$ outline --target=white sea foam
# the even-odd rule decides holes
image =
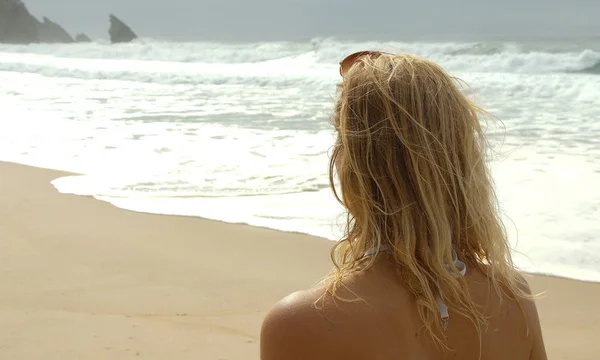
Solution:
[[[533,51],[521,52],[507,45],[490,48],[472,44],[413,44],[391,43],[385,45],[319,42],[310,44],[275,43],[239,46],[211,44],[144,43],[128,44],[116,47],[105,44],[13,46],[0,46],[0,71],[4,71],[39,74],[50,77],[75,78],[85,80],[122,80],[169,84],[258,84],[276,86],[292,86],[299,83],[308,85],[329,84],[336,73],[335,69],[337,62],[343,55],[356,49],[377,48],[392,51],[399,50],[413,52],[431,59],[454,71],[505,73],[540,73],[593,71],[600,63],[600,52],[589,49],[560,53]]]
[[[594,74],[600,58],[598,45],[577,48],[567,44],[533,45],[498,43],[345,43],[323,38],[305,43],[258,43],[254,44],[172,43],[147,40],[118,47],[100,43],[65,45],[0,46],[0,159],[84,174],[55,180],[53,184],[62,192],[94,196],[123,208],[154,213],[189,215],[308,233],[332,239],[341,237],[342,211],[328,189],[328,152],[334,138],[328,121],[338,75],[336,62],[349,52],[367,48],[413,52],[433,59],[471,84],[477,101],[504,123],[505,128],[490,122],[487,132],[495,150],[499,152],[492,164],[510,236],[520,265],[527,270],[600,282],[600,140],[596,137],[600,130],[600,76]]]

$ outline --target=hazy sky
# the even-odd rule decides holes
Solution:
[[[108,14],[113,13],[130,25],[140,36],[167,38],[208,40],[289,40],[304,39],[320,36],[337,36],[361,39],[387,40],[496,38],[600,36],[600,0],[360,0],[117,0],[24,0],[30,11],[40,19],[44,15],[61,24],[71,33],[84,32],[93,37],[107,37],[108,23]]]

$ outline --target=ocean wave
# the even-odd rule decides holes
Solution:
[[[575,72],[583,73],[592,74],[600,74],[600,61],[599,61],[594,64],[581,70]]]
[[[443,43],[391,42],[344,42],[326,38],[303,42],[274,42],[235,44],[204,42],[188,43],[158,41],[147,39],[132,43],[115,45],[99,42],[84,44],[66,44],[0,45],[0,71],[19,71],[19,63],[23,66],[23,71],[29,72],[32,64],[70,69],[73,65],[89,63],[102,68],[122,62],[127,63],[172,64],[182,67],[200,65],[250,65],[271,64],[281,62],[289,73],[308,67],[336,65],[345,55],[358,50],[373,49],[391,52],[409,52],[432,59],[450,70],[462,70],[492,72],[539,73],[558,72],[575,72],[598,73],[592,68],[600,63],[600,50],[591,47],[578,49],[570,48],[566,52],[559,48],[526,46],[522,44],[505,42]],[[80,66],[75,66],[74,70],[80,70]],[[102,61],[108,62],[102,65]]]
[[[273,42],[237,44],[228,44],[212,42],[172,42],[147,39],[141,39],[135,42],[120,44],[112,44],[101,41],[89,43],[61,44],[0,45],[0,52],[28,55],[48,55],[59,58],[78,59],[140,60],[191,63],[197,62],[202,63],[249,63],[260,62],[293,56],[311,51],[319,45],[311,43]]]
[[[189,63],[131,60],[71,59],[54,57],[47,55],[29,55],[25,56],[8,53],[0,53],[0,71],[18,74],[35,74],[51,78],[91,80],[109,80],[172,85],[176,84],[193,85],[244,85],[256,87],[293,88],[330,89],[340,78],[335,64],[316,64],[314,53],[256,63],[222,64]],[[538,53],[488,56],[484,60],[480,56],[466,55],[458,57],[446,56],[441,57],[439,62],[454,73],[462,77],[469,74],[541,74],[564,74],[575,73],[595,75],[600,73],[600,53],[585,51],[579,54],[563,54],[559,57]]]
[[[238,84],[246,84],[259,86],[276,85],[286,86],[295,84],[299,82],[311,85],[318,85],[323,77],[333,78],[337,75],[332,68],[297,66],[294,71],[288,70],[295,65],[294,58],[287,58],[276,63],[272,60],[266,62],[246,64],[213,64],[131,60],[69,59],[60,59],[47,55],[32,55],[24,57],[13,54],[0,53],[0,71],[36,74],[48,77],[81,79],[88,80],[119,80],[152,83],[169,84],[206,84],[215,85]]]

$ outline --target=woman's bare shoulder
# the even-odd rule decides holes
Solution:
[[[522,300],[523,307],[527,320],[527,325],[528,329],[527,333],[531,340],[532,344],[530,359],[535,360],[546,360],[547,356],[540,322],[537,308],[535,304],[535,296],[531,290],[528,282],[523,274],[517,272],[516,276],[520,283],[519,284],[521,288],[527,295],[531,296],[530,298]]]
[[[318,305],[319,300],[326,291],[322,288],[314,288],[293,293],[277,302],[269,311],[266,316],[263,323],[263,328],[271,326],[279,326],[294,322],[297,326],[301,322],[314,322],[320,319],[318,312]]]
[[[297,292],[288,296],[277,303],[267,314],[263,322],[261,334],[261,360],[290,359],[329,359],[327,360],[343,359],[348,360],[364,358],[365,349],[373,345],[369,336],[365,336],[366,329],[381,329],[382,323],[391,320],[381,312],[388,308],[389,296],[378,296],[384,291],[378,287],[385,285],[373,285],[376,280],[359,276],[347,280],[336,292],[336,296],[331,295],[323,287]],[[407,308],[391,310],[398,316],[397,312],[408,311]],[[372,337],[380,339],[381,335]],[[386,293],[390,294],[388,287]]]
[[[526,336],[531,347],[530,354],[530,359],[535,360],[545,360],[547,359],[540,321],[535,300],[537,296],[533,293],[527,280],[530,275],[519,272],[515,269],[512,274],[517,283],[517,285],[526,297],[521,297],[517,296],[515,300],[519,305],[522,312],[514,312],[514,319],[522,319],[521,314],[525,316]],[[486,271],[485,276],[490,276],[492,269],[488,265],[482,268]],[[510,302],[503,302],[504,306],[510,306]]]
[[[351,339],[363,339],[365,322],[373,318],[369,313],[374,310],[363,302],[359,300],[352,301],[352,285],[336,293],[339,298],[330,295],[325,288],[315,288],[294,293],[279,301],[267,314],[263,322],[261,333],[261,360],[281,360],[311,359],[315,360],[326,359],[330,360],[341,359],[349,360],[362,358],[357,354],[364,345]]]
[[[294,293],[281,300],[272,307],[265,317],[261,331],[261,360],[298,359],[335,359],[337,355],[332,350],[332,330],[327,321],[319,309],[319,302],[325,292],[324,288],[317,288]]]

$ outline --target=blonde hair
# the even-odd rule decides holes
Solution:
[[[347,221],[343,238],[332,249],[332,259],[335,267],[326,282],[328,293],[336,297],[346,275],[373,265],[376,257],[364,258],[365,252],[372,248],[389,247],[407,288],[413,295],[423,325],[438,345],[445,345],[436,297],[443,293],[443,299],[451,310],[471,320],[481,336],[487,320],[473,302],[467,289],[466,281],[453,264],[452,250],[469,266],[479,268],[489,279],[495,290],[507,294],[512,298],[527,297],[513,264],[505,230],[500,218],[490,173],[486,163],[486,144],[479,117],[483,112],[464,95],[456,81],[439,66],[425,59],[409,54],[392,55],[382,54],[378,56],[364,56],[346,73],[340,86],[333,119],[338,135],[330,162],[330,183],[336,197],[347,208]],[[336,189],[334,183],[335,169],[338,176],[341,195]]]

